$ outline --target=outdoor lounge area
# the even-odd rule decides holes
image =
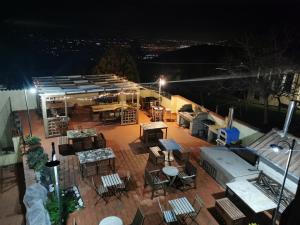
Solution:
[[[257,133],[252,129],[229,118],[224,118],[211,112],[205,112],[205,108],[179,96],[174,96],[170,99],[162,98],[161,105],[170,109],[178,121],[172,121],[166,117],[156,121],[147,111],[139,110],[137,101],[135,123],[129,124],[101,122],[101,116],[96,120],[84,111],[77,111],[76,116],[72,115],[68,117],[67,101],[72,98],[80,102],[83,98],[73,97],[68,98],[61,93],[65,102],[64,116],[55,116],[59,121],[56,125],[59,129],[62,122],[64,127],[51,135],[49,131],[49,112],[54,111],[45,107],[46,100],[37,110],[31,110],[29,118],[25,111],[18,112],[24,134],[32,133],[32,138],[28,137],[21,149],[24,153],[23,160],[26,190],[24,201],[28,212],[32,211],[27,199],[29,192],[34,193],[37,187],[44,195],[43,204],[36,208],[47,207],[52,223],[58,212],[58,208],[49,208],[49,198],[56,207],[53,189],[60,187],[64,196],[75,198],[75,206],[67,213],[63,212],[64,223],[69,225],[116,224],[172,224],[248,224],[254,222],[260,224],[270,224],[276,204],[279,184],[275,185],[277,191],[271,195],[260,188],[275,181],[255,167],[257,156],[251,164],[243,156],[223,146],[215,146],[223,143],[236,145],[236,141],[248,143],[247,137]],[[48,180],[32,166],[32,152],[37,152],[42,160],[34,160],[38,170],[49,160],[59,159],[58,175]],[[193,119],[188,130],[179,122],[183,119],[178,114],[186,108],[198,115],[204,115],[200,123]],[[45,92],[49,87],[43,87],[40,96],[48,96],[49,103],[54,105],[49,96],[58,94]],[[136,93],[144,96],[155,93],[137,88]],[[295,195],[285,190],[289,197],[282,207],[286,207]],[[29,140],[40,139],[37,146]],[[227,128],[226,122],[233,124],[234,128]],[[234,130],[235,140],[229,134]],[[225,132],[223,138],[219,131]],[[32,151],[33,146],[39,150]],[[91,99],[83,99],[89,103]],[[37,182],[44,185],[38,187]],[[88,104],[84,108],[92,107]],[[31,218],[27,215],[27,221]],[[28,118],[31,122],[29,127]],[[43,113],[39,113],[40,108]]]
[[[180,127],[175,122],[164,122],[168,127],[168,137],[190,151],[189,160],[181,160],[177,157],[173,157],[172,161],[168,161],[168,151],[164,155],[166,160],[155,161],[149,155],[151,151],[142,141],[139,137],[140,128],[138,124],[129,126],[99,125],[95,122],[73,122],[73,127],[79,126],[83,129],[92,128],[104,134],[106,141],[106,146],[112,150],[115,157],[115,163],[113,168],[107,164],[102,164],[105,168],[96,167],[83,175],[77,154],[64,156],[57,155],[61,163],[60,182],[61,187],[77,186],[85,207],[70,214],[66,224],[73,225],[75,220],[77,225],[86,224],[99,224],[102,219],[112,216],[116,216],[121,219],[122,224],[131,224],[136,215],[137,209],[143,216],[143,224],[159,224],[166,219],[162,211],[173,209],[169,201],[183,198],[198,212],[195,217],[178,216],[176,220],[182,224],[189,224],[195,221],[199,224],[226,224],[223,222],[235,218],[239,221],[257,221],[257,217],[250,214],[244,215],[240,208],[235,208],[239,216],[233,215],[231,219],[224,211],[228,207],[222,208],[222,200],[226,196],[225,189],[214,180],[199,164],[199,146],[209,146],[208,143],[196,137],[191,136],[188,131]],[[33,123],[33,135],[42,133],[41,118],[32,111],[31,115]],[[51,143],[55,142],[56,149],[58,149],[59,137],[51,138],[45,138],[42,134],[42,143],[46,151],[51,154]],[[185,183],[183,172],[189,173],[186,171],[194,171],[195,180]],[[270,222],[270,215],[260,214],[258,220],[263,224]],[[178,169],[178,176],[174,175],[165,173],[165,169],[171,167]],[[139,116],[141,122],[147,123],[151,120],[141,110]],[[156,182],[160,179],[158,187],[155,183],[149,182],[149,172]],[[196,195],[202,203],[201,210],[198,211],[196,200]],[[26,133],[26,118],[24,114],[20,114]],[[160,149],[164,147],[158,144]]]

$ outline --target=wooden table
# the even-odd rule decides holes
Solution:
[[[187,215],[191,213],[195,212],[195,210],[189,201],[186,197],[180,197],[182,198],[172,199],[174,200],[169,200],[169,203],[173,210],[176,216],[182,216]]]
[[[140,125],[140,138],[142,135],[142,129],[143,131],[143,132],[147,130],[159,130],[164,129],[166,130],[165,134],[165,138],[167,138],[167,132],[168,126],[164,123],[160,121],[158,122],[142,123]]]
[[[126,108],[130,106],[124,103],[124,104],[115,103],[117,104],[103,104],[95,105],[91,106],[92,110],[93,113],[98,112],[113,111],[119,108]]]
[[[225,221],[227,225],[242,225],[246,217],[245,216],[228,198],[217,199],[215,204],[216,209]]]
[[[274,209],[278,206],[272,200],[256,187],[253,184],[246,180],[240,180],[242,181],[237,181],[229,183],[226,184],[227,188],[227,192],[232,192],[242,200],[253,212],[258,213]]]

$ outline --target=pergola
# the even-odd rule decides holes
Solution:
[[[38,95],[38,105],[42,115],[46,137],[59,136],[66,131],[69,119],[70,111],[76,107],[84,107],[90,110],[92,113],[91,119],[95,121],[109,119],[117,115],[120,119],[120,124],[124,125],[129,124],[134,124],[138,122],[138,116],[140,89],[141,87],[135,83],[113,74],[103,74],[101,75],[81,75],[57,76],[33,77],[33,83],[37,90]]]

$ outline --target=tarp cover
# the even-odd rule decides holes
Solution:
[[[44,205],[47,199],[47,192],[46,188],[41,185],[37,183],[32,185],[27,188],[23,199],[24,204],[26,208],[27,213],[26,214],[26,220],[28,225],[51,225],[51,224],[48,212],[45,208]]]

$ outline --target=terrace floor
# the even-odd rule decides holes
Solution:
[[[129,170],[133,178],[128,197],[124,196],[119,200],[113,197],[109,199],[108,205],[102,200],[95,206],[96,199],[96,194],[92,187],[90,179],[86,178],[83,180],[80,175],[78,169],[76,156],[59,156],[61,163],[61,176],[62,184],[67,185],[68,182],[77,184],[86,207],[71,214],[67,223],[69,225],[73,224],[74,217],[78,225],[97,225],[104,217],[114,215],[118,216],[123,220],[124,224],[130,224],[138,207],[141,207],[146,216],[145,224],[159,224],[162,220],[156,198],[151,201],[151,188],[144,188],[144,171],[146,166],[149,166],[147,149],[140,143],[139,136],[139,124],[126,126],[112,125],[104,125],[94,122],[74,122],[70,121],[70,126],[75,128],[80,125],[83,128],[94,128],[103,133],[107,141],[107,146],[112,148],[116,155],[116,170],[121,175],[126,173]],[[168,138],[172,138],[178,143],[186,147],[190,148],[192,152],[191,161],[198,169],[197,182],[197,189],[193,189],[183,192],[174,188],[170,188],[166,196],[160,196],[161,203],[167,203],[167,200],[185,196],[192,201],[197,193],[204,201],[206,208],[201,212],[197,222],[201,225],[209,225],[218,224],[208,209],[213,207],[215,203],[215,196],[224,192],[224,189],[199,166],[199,146],[209,146],[208,143],[198,138],[191,136],[186,129],[180,127],[174,122],[165,122],[168,126]],[[51,142],[55,142],[57,150],[58,137],[52,138],[45,138],[42,120],[35,112],[31,112],[32,127],[33,134],[42,138],[42,144],[45,150],[49,153],[51,152]],[[29,133],[25,114],[21,112],[20,114],[24,129],[24,134]],[[139,112],[139,122],[142,123],[151,121],[143,112]]]

